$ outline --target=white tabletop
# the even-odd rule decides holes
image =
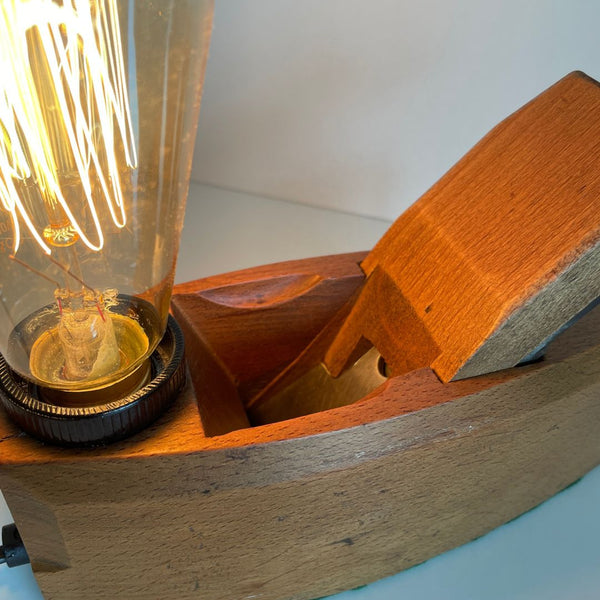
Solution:
[[[394,600],[400,597],[415,600],[571,600],[599,600],[600,590],[600,468],[596,468],[577,483],[521,517],[472,542],[387,579],[331,597],[335,600]],[[380,238],[390,224],[384,221],[227,191],[193,183],[190,192],[177,274],[179,282],[231,270],[290,259],[368,249]],[[0,565],[0,600],[42,600],[29,566],[10,569]],[[0,523],[11,523],[10,513],[0,497]]]

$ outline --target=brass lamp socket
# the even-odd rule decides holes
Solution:
[[[65,446],[86,446],[110,443],[129,436],[141,430],[159,417],[175,398],[185,383],[184,343],[182,331],[173,317],[169,316],[166,332],[158,346],[149,359],[149,368],[148,382],[135,391],[128,393],[127,382],[120,397],[110,392],[110,388],[106,388],[106,397],[101,400],[101,390],[94,392],[94,403],[86,407],[67,402],[60,404],[47,401],[57,394],[25,380],[11,370],[0,354],[0,401],[11,418],[27,433],[43,441]],[[142,366],[142,378],[148,369]]]

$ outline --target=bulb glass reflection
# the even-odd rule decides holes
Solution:
[[[129,376],[145,363],[164,333],[187,192],[212,11],[212,0],[0,0],[0,163],[0,351],[14,371],[43,387],[76,392],[104,388]]]

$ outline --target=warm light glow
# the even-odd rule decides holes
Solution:
[[[170,295],[183,216],[213,0],[0,0],[0,351],[12,370],[44,389],[59,390],[52,403],[71,394],[70,403],[86,402],[87,392],[101,390],[118,395],[145,382],[150,373],[151,356],[166,330]]]
[[[59,313],[59,323],[44,330],[31,347],[30,370],[37,380],[52,385],[82,384],[86,386],[97,385],[130,365],[147,351],[148,338],[133,319],[112,314],[106,310],[117,303],[117,289],[108,294],[93,289],[77,274],[51,256],[53,250],[68,249],[80,240],[91,251],[100,251],[104,245],[101,209],[107,210],[115,226],[122,229],[127,222],[119,172],[119,162],[133,169],[137,164],[116,0],[4,0],[0,5],[0,181],[0,204],[10,215],[14,232],[13,253],[17,253],[22,241],[22,223],[48,258],[68,275],[64,289],[58,285],[54,295]],[[125,356],[123,337],[135,339],[136,356]],[[36,274],[48,279],[47,275],[13,255],[12,259]],[[60,257],[79,265],[78,255],[74,252]],[[116,323],[127,335],[115,332]]]
[[[107,208],[115,225],[121,229],[126,223],[125,209],[119,174],[119,161],[135,169],[137,160],[131,120],[116,0],[67,0],[62,4],[47,0],[3,0],[0,6],[0,157],[0,204],[10,215],[14,232],[14,253],[19,249],[22,222],[45,253],[50,254],[53,246],[67,246],[80,239],[90,250],[100,250],[105,242],[99,216],[102,205]],[[41,231],[32,213],[32,206],[25,203],[18,192],[17,185],[32,180],[39,192],[38,200],[48,217],[48,227]],[[66,188],[77,178],[78,201],[86,203],[92,225],[89,232],[76,217]]]

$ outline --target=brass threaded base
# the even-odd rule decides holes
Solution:
[[[129,396],[146,385],[152,379],[152,361],[148,359],[134,371],[119,381],[103,388],[84,391],[65,391],[42,387],[38,385],[38,394],[40,399],[56,406],[71,407],[88,407],[100,405]]]
[[[139,431],[157,419],[171,403],[185,383],[184,344],[181,330],[173,317],[169,316],[166,332],[158,346],[149,359],[147,368],[143,366],[117,385],[122,387],[118,390],[111,387],[92,391],[87,399],[69,398],[81,391],[62,396],[58,391],[39,387],[15,374],[0,354],[0,402],[14,422],[29,434],[43,441],[63,446],[85,446],[111,443],[129,436]],[[144,385],[143,378],[148,376],[150,380]]]

